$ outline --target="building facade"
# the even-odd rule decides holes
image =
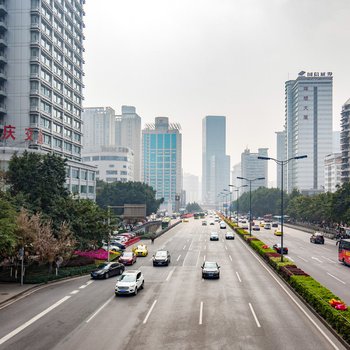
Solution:
[[[341,176],[341,183],[345,183],[350,181],[350,98],[345,103],[342,108],[341,117],[341,122],[340,145],[342,157]]]
[[[128,147],[133,150],[134,154],[134,181],[141,181],[141,118],[136,112],[136,108],[132,106],[122,106],[122,112],[121,116],[117,116],[116,123],[117,128],[116,135],[116,144],[124,147]]]
[[[332,192],[332,193],[336,192],[338,184],[339,185],[341,185],[342,158],[342,154],[340,153],[333,153],[326,156],[324,162],[325,179],[324,190],[326,192]]]
[[[134,153],[130,148],[119,146],[101,146],[101,147],[89,152],[84,153],[83,161],[87,164],[97,167],[97,174],[96,176],[97,180],[102,180],[108,183],[119,181],[122,182],[134,181]]]
[[[242,173],[241,168],[241,163],[237,163],[232,167],[231,178],[230,184],[234,186],[230,188],[230,190],[232,193],[232,200],[236,200],[240,197],[242,193],[242,189],[239,187],[242,185],[240,179],[237,179],[237,177],[240,177]]]
[[[257,153],[251,153],[249,149],[246,149],[241,155],[241,177],[249,179],[255,179],[263,177],[265,179],[261,180],[252,181],[251,186],[252,192],[260,187],[268,187],[268,161],[258,159],[259,156],[268,157],[268,148],[259,148]],[[248,186],[242,188],[242,193],[249,192],[251,188]],[[247,184],[247,182],[241,179],[241,185]]]
[[[276,140],[277,160],[286,160],[286,135],[285,131],[281,131],[279,132],[275,132],[276,134]],[[276,170],[277,188],[281,189],[281,166],[277,164],[276,165]],[[285,170],[283,174],[284,178],[283,180],[284,184],[283,185],[285,191],[286,187],[286,172]]]
[[[230,157],[226,153],[226,116],[206,116],[202,122],[202,201],[204,205],[215,207],[219,204],[219,194],[223,189],[227,189],[230,182]]]
[[[183,173],[183,188],[186,193],[186,199],[185,204],[187,203],[191,203],[195,202],[199,203],[200,198],[199,197],[199,177],[195,175],[187,173]]]
[[[115,111],[110,107],[89,107],[84,109],[82,117],[84,123],[83,126],[83,130],[84,134],[83,141],[84,152],[92,150],[104,146],[115,146]]]
[[[285,83],[285,121],[286,143],[286,158],[288,159],[297,156],[307,155],[307,158],[302,160],[293,160],[288,163],[286,167],[287,174],[286,181],[286,188],[289,193],[295,188],[304,193],[310,194],[315,193],[322,192],[324,184],[324,157],[332,152],[332,102],[333,80],[332,73],[312,73],[300,72],[298,76],[295,80],[290,80]]]
[[[45,152],[53,152],[66,158],[84,171],[84,166],[81,162],[82,140],[83,131],[82,124],[83,78],[84,74],[83,67],[84,36],[83,32],[84,0],[57,0],[53,1],[29,0],[15,1],[3,0],[0,8],[0,147],[6,148],[7,155],[10,148],[17,149],[37,150]]]
[[[156,199],[164,198],[164,202],[162,208],[172,212],[176,207],[176,197],[181,195],[182,189],[182,137],[179,124],[170,124],[168,117],[157,117],[154,124],[147,124],[142,131],[142,159],[143,169],[142,180],[156,191]]]

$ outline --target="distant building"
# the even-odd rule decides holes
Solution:
[[[340,145],[342,156],[341,179],[341,183],[345,183],[350,181],[350,98],[345,103],[342,108],[341,117],[341,128]]]
[[[136,112],[136,108],[132,106],[122,106],[122,113],[120,116],[116,116],[115,140],[115,144],[132,149],[134,153],[134,177],[135,181],[140,181],[141,177],[141,118]]]
[[[258,156],[268,157],[268,148],[259,148],[257,153],[251,153],[249,149],[246,149],[241,155],[241,177],[249,179],[256,179],[264,176],[264,180],[256,180],[251,183],[251,190],[253,191],[261,187],[268,187],[268,161],[258,159]],[[251,191],[249,186],[241,189],[243,193]],[[247,181],[241,180],[241,185],[248,184]]]
[[[236,178],[242,176],[241,165],[241,163],[238,163],[233,166],[231,174],[231,180],[230,184],[235,186],[237,187],[231,187],[230,190],[232,193],[232,200],[237,200],[237,198],[241,196],[242,192],[242,188],[238,188],[242,185],[241,180],[240,180]]]
[[[326,155],[332,153],[332,102],[333,80],[332,73],[312,73],[300,72],[297,78],[293,80],[286,81],[285,86],[285,121],[286,143],[286,160],[298,156],[307,155],[306,159],[290,161],[286,166],[287,178],[286,188],[289,193],[295,188],[306,194],[313,194],[323,191],[324,181],[324,160]]]
[[[111,146],[115,145],[115,111],[110,107],[87,107],[89,108],[84,108],[84,110],[82,118],[84,123],[83,128],[84,133],[83,142],[84,152],[98,148],[102,146]]]
[[[188,173],[184,173],[183,176],[183,188],[186,193],[186,202],[184,203],[190,203],[195,202],[199,203],[199,177]]]
[[[324,174],[325,180],[324,191],[327,192],[336,192],[337,189],[337,185],[341,185],[341,173],[342,161],[342,157],[341,153],[332,153],[334,154],[327,155],[324,162],[325,176]]]
[[[142,131],[142,142],[143,148],[142,153],[143,173],[142,180],[156,190],[156,199],[164,198],[163,208],[169,211],[175,211],[176,205],[175,196],[181,196],[182,188],[182,136],[180,132],[180,125],[175,123],[169,123],[169,118],[165,117],[157,117],[154,124],[147,124]]]
[[[341,131],[333,131],[332,148],[332,153],[339,153],[341,152],[340,145],[340,137]]]
[[[230,157],[226,153],[226,116],[206,116],[202,122],[202,202],[206,205],[216,207],[219,203],[219,194],[223,189],[227,189],[230,181]]]
[[[132,150],[126,147],[118,146],[102,146],[84,154],[83,161],[87,164],[97,167],[97,180],[102,180],[108,183],[119,181],[122,182],[134,181],[134,154]]]

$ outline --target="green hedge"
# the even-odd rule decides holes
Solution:
[[[329,290],[299,268],[292,262],[285,257],[283,262],[280,261],[280,256],[276,256],[274,249],[268,248],[266,249],[262,247],[266,244],[254,236],[250,237],[248,232],[242,229],[238,228],[236,224],[224,218],[223,218],[227,223],[231,227],[255,250],[287,281],[290,285],[323,319],[327,321],[338,334],[350,345],[350,310],[342,311],[337,310],[328,303],[332,299],[340,299]]]

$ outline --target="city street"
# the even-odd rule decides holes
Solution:
[[[272,349],[345,349],[336,339],[246,244],[237,237],[233,240],[224,240],[225,230],[219,230],[219,224],[202,227],[201,220],[190,219],[189,223],[181,223],[156,240],[153,245],[149,244],[149,256],[138,259],[136,264],[126,269],[140,268],[144,274],[145,286],[136,296],[114,296],[115,279],[92,281],[88,276],[48,286],[0,310],[0,349],[53,349],[57,350],[78,349]],[[287,228],[286,243],[296,261],[298,255],[307,259],[301,249],[297,252],[293,246],[298,244],[312,256],[317,258],[323,255],[336,262],[328,265],[341,269],[336,260],[335,247],[327,241],[324,247],[332,250],[319,253],[320,246],[310,245],[303,236],[293,232],[294,241],[289,236]],[[201,265],[204,260],[215,261],[221,266],[220,280],[202,280],[201,275]],[[153,267],[151,259],[154,252],[161,248],[169,250],[171,255],[171,264],[166,267]],[[209,241],[211,231],[219,232],[219,241]],[[262,237],[275,239],[272,232],[260,231]]]

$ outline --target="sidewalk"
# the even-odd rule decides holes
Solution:
[[[25,284],[22,286],[18,283],[12,283],[0,282],[0,306],[13,299],[20,296],[26,292],[37,287],[41,285],[39,284]]]

